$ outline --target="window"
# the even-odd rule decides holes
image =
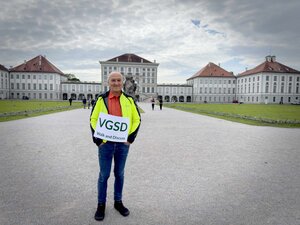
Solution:
[[[14,83],[11,83],[11,89],[14,89]]]
[[[33,89],[36,90],[36,84],[33,84]]]
[[[274,82],[273,87],[273,93],[276,93],[277,86],[276,82]]]
[[[269,76],[266,76],[266,81],[269,81]]]
[[[44,90],[47,90],[47,84],[44,84]]]
[[[25,90],[25,83],[22,83],[22,89]]]
[[[281,93],[284,93],[284,83],[282,81],[281,86]]]
[[[25,79],[25,75],[22,75],[22,79]]]
[[[268,93],[269,91],[269,83],[267,81],[265,88],[265,93]]]
[[[292,80],[292,76],[290,76],[289,79],[290,83]]]
[[[12,75],[11,73],[11,79],[15,78],[14,77],[13,73]]]
[[[277,81],[277,76],[274,76],[274,81]]]
[[[288,93],[291,93],[292,91],[292,83],[289,83]]]
[[[53,90],[53,84],[50,84],[50,90]],[[52,98],[51,97],[51,99],[52,99]]]
[[[42,90],[42,84],[39,84],[39,90]],[[41,98],[41,97],[40,96],[40,98]]]
[[[283,75],[281,78],[281,81],[285,81],[285,77]]]
[[[30,79],[30,75],[26,76],[29,78],[27,79]]]
[[[31,88],[31,84],[29,82],[28,84],[28,90],[32,89]]]
[[[36,79],[36,75],[33,75],[33,79]]]
[[[273,102],[276,102],[276,97],[273,97]]]

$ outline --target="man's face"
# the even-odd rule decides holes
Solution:
[[[111,74],[108,82],[110,90],[113,92],[117,93],[121,92],[123,85],[122,77],[121,74],[117,73],[112,73],[114,74]]]

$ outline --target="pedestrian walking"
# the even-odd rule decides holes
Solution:
[[[110,175],[112,161],[114,158],[114,173],[115,177],[114,188],[114,208],[123,216],[127,216],[131,213],[123,204],[122,195],[124,180],[125,163],[130,145],[134,142],[138,132],[140,124],[140,116],[137,105],[132,97],[122,92],[123,82],[123,77],[121,73],[117,72],[111,72],[108,77],[109,91],[99,96],[97,101],[91,113],[90,122],[94,142],[98,147],[98,153],[100,172],[98,182],[98,206],[94,218],[99,221],[103,220],[105,216],[105,212],[107,192],[107,182]],[[118,132],[122,130],[126,132]],[[127,131],[124,130],[128,127]]]
[[[90,109],[91,101],[92,100],[88,99],[88,109]]]
[[[162,98],[160,98],[159,101],[160,110],[162,110],[163,102]]]
[[[72,98],[70,96],[69,101],[71,107],[72,104]]]
[[[85,110],[86,106],[86,103],[87,101],[85,97],[84,97],[82,101],[84,108]]]
[[[154,110],[155,100],[153,97],[151,100],[152,108],[152,110]]]

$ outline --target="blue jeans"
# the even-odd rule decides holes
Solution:
[[[114,201],[118,201],[122,200],[122,193],[124,181],[124,175],[125,165],[129,149],[129,145],[123,143],[111,142],[107,142],[104,144],[100,145],[98,150],[99,164],[100,169],[98,181],[98,203],[105,203],[107,194],[107,182],[110,175],[112,161],[114,158],[114,173],[115,177],[114,190]]]

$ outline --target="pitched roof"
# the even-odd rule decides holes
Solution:
[[[117,62],[128,62],[145,63],[153,63],[141,57],[134,54],[127,53],[122,55],[121,55],[108,60],[106,61]]]
[[[32,59],[26,62],[26,61],[22,64],[11,69],[9,70],[12,72],[38,72],[57,73],[63,75],[65,74],[61,71],[50,62],[43,56],[39,55]]]
[[[0,64],[0,70],[4,71],[8,71],[8,69],[4,66]]]
[[[188,80],[193,79],[199,77],[222,77],[233,78],[235,77],[232,72],[229,72],[217,65],[211,62],[208,63],[208,64],[195,74],[191,77],[186,80]]]
[[[266,56],[266,58],[265,62],[264,62],[252,69],[246,71],[238,75],[239,77],[248,75],[255,74],[263,72],[280,73],[295,73],[300,74],[300,71],[298,71],[294,69],[280,63],[276,61],[276,57],[274,56]]]

